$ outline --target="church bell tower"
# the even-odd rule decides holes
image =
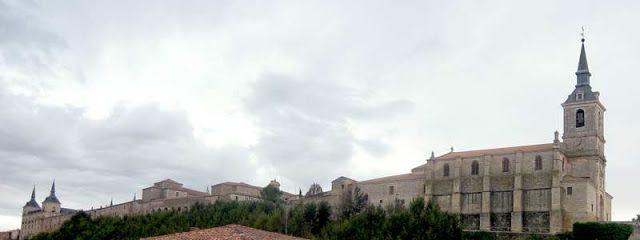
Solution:
[[[590,83],[590,78],[591,74],[588,67],[583,37],[578,67],[576,72],[577,82],[573,91],[562,105],[564,112],[564,118],[563,151],[568,157],[589,156],[598,156],[604,161],[604,113],[606,109],[599,99],[599,92],[592,91]]]
[[[606,109],[599,99],[599,92],[592,91],[590,80],[591,74],[588,67],[583,37],[581,47],[578,68],[576,72],[577,82],[573,91],[562,105],[564,114],[564,125],[563,142],[560,148],[566,159],[566,169],[563,157],[563,173],[575,179],[580,179],[579,182],[566,183],[566,188],[573,187],[573,196],[564,198],[570,206],[572,203],[575,209],[579,209],[578,213],[567,212],[567,216],[572,216],[573,221],[610,221],[610,205],[611,197],[605,190],[605,176],[606,161],[604,150],[605,139],[604,134],[604,114]],[[573,202],[578,196],[585,201],[579,202]]]

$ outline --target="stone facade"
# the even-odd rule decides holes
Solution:
[[[84,211],[92,217],[108,216],[117,217],[146,214],[167,211],[182,211],[187,210],[197,203],[208,204],[221,200],[236,201],[249,201],[261,199],[260,192],[262,188],[243,183],[232,183],[228,182],[214,185],[211,193],[198,191],[186,188],[180,183],[170,179],[166,179],[143,189],[142,199],[135,198],[131,201],[88,210]],[[35,188],[32,194],[31,201],[27,202],[23,210],[22,223],[20,239],[28,239],[39,233],[53,231],[57,229],[66,221],[70,219],[78,210],[62,208],[60,203],[55,196],[55,187],[52,185],[52,191],[43,204],[42,210],[35,201]],[[284,201],[296,201],[298,196],[284,192],[282,196]],[[279,183],[273,181],[269,183],[279,187]],[[56,201],[46,201],[52,199]]]
[[[599,93],[591,91],[589,72],[583,43],[581,51],[575,89],[563,104],[564,132],[561,140],[557,131],[552,142],[534,145],[456,152],[452,151],[437,157],[432,154],[425,164],[412,169],[411,173],[369,180],[360,182],[346,177],[341,177],[333,181],[331,190],[307,198],[306,201],[326,201],[337,207],[344,193],[359,187],[372,205],[407,204],[412,198],[423,198],[433,201],[446,211],[461,215],[464,228],[473,230],[544,233],[555,233],[571,230],[573,223],[580,221],[611,221],[611,196],[605,190],[605,177],[606,159],[604,153],[604,106],[599,100]]]
[[[13,230],[0,232],[0,240],[15,240],[19,239],[20,234],[20,230],[18,229]]]
[[[611,221],[611,196],[605,191],[606,159],[604,152],[604,113],[606,109],[599,99],[599,92],[592,92],[584,44],[581,51],[575,89],[563,104],[564,131],[561,140],[558,131],[551,143],[469,151],[451,152],[436,157],[433,153],[426,163],[413,169],[410,173],[361,181],[345,177],[340,177],[331,182],[331,190],[323,192],[315,191],[301,199],[296,195],[284,192],[281,199],[286,203],[299,201],[310,202],[327,202],[337,210],[345,194],[359,188],[371,205],[386,206],[407,206],[410,201],[417,198],[433,201],[445,211],[461,215],[463,225],[467,229],[519,233],[555,233],[571,230],[573,223],[580,221]],[[195,203],[212,203],[218,200],[253,201],[261,199],[261,188],[244,183],[228,182],[212,185],[210,194],[185,188],[180,183],[167,179],[144,189],[142,199],[87,211],[92,217],[103,216],[119,216],[151,213],[161,211],[179,211],[188,209]],[[51,194],[42,204],[42,209],[35,200],[35,188],[29,202],[24,206],[21,239],[28,238],[38,233],[55,230],[76,211],[62,208],[55,194],[55,186],[52,186]],[[270,184],[279,188],[280,184],[273,180]]]

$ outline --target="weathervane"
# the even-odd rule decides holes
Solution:
[[[581,26],[581,32],[580,34],[582,38],[581,41],[584,42],[585,40],[585,31],[584,26]]]

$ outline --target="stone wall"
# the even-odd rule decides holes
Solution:
[[[369,203],[375,205],[385,206],[393,204],[397,201],[399,204],[407,206],[414,199],[418,197],[423,197],[424,178],[420,177],[413,180],[389,181],[370,183],[356,183],[362,192],[368,196]]]

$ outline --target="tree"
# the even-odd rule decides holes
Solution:
[[[310,187],[305,196],[312,196],[323,192],[322,188],[319,184],[315,183],[313,183]]]
[[[353,191],[346,191],[343,195],[342,200],[340,206],[340,213],[341,217],[345,218],[349,218],[353,214],[362,212],[366,208],[368,204],[368,195],[362,193],[359,187],[355,187]]]
[[[275,186],[271,184],[270,184],[263,188],[261,194],[264,201],[275,203],[277,204],[281,202],[281,200],[282,192]]]

